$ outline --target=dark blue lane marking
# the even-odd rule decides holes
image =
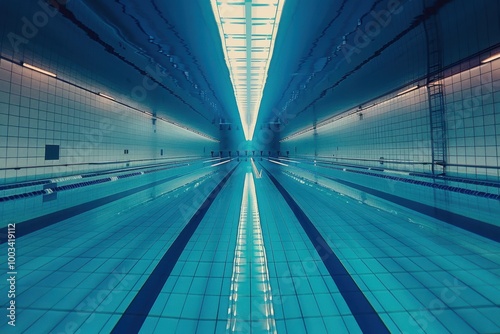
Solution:
[[[156,300],[185,247],[199,225],[211,205],[221,190],[238,166],[237,165],[225,176],[209,195],[171,245],[125,311],[113,329],[111,333],[119,334],[126,333],[138,333],[147,317]]]
[[[134,188],[112,195],[107,196],[102,198],[68,208],[55,212],[31,219],[25,221],[20,223],[16,223],[16,237],[21,237],[57,223],[85,212],[112,202],[123,198],[147,189],[175,179],[179,177],[178,175],[159,180],[145,185]],[[0,236],[7,236],[7,226],[0,228]],[[7,238],[0,238],[0,244],[7,242]]]
[[[293,212],[312,243],[347,304],[363,333],[390,333],[383,321],[365,296],[334,252],[312,222],[291,196],[270,172],[261,164],[271,180],[283,197]]]
[[[408,208],[418,212],[437,219],[444,222],[484,237],[497,242],[500,242],[500,227],[442,209],[387,193],[350,182],[323,175],[320,175],[323,177],[370,194]]]
[[[314,174],[336,182],[378,197],[426,215],[437,219],[454,226],[468,231],[497,242],[500,242],[500,227],[458,214],[442,209],[425,204],[381,191],[329,176],[319,173]],[[309,172],[309,170],[294,166],[297,168]]]

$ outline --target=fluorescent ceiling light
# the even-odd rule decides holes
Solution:
[[[24,62],[22,62],[22,66],[36,71],[50,76],[53,77],[57,77],[57,75],[53,73],[42,69],[26,63]]]
[[[271,40],[267,39],[256,39],[252,41],[252,47],[270,47],[271,43]]]
[[[417,86],[412,87],[397,94],[396,96],[400,96],[412,91],[419,88],[418,84]]]
[[[252,9],[252,18],[255,19],[267,19],[274,18],[276,15],[277,6],[275,5],[270,4],[268,5],[263,5],[253,6]]]
[[[246,26],[244,21],[239,21],[232,22],[228,20],[222,23],[222,26],[226,35],[245,35],[246,30]]]
[[[115,98],[112,97],[103,93],[100,92],[97,94],[105,98],[109,99],[113,101],[115,101]]]
[[[268,72],[274,49],[274,45],[285,0],[249,0],[245,1],[211,0],[212,7],[222,41],[224,54],[229,71],[246,140],[252,140]]]
[[[231,37],[226,40],[226,45],[228,48],[231,47],[245,47],[246,45],[246,41],[244,38],[240,37],[239,38],[235,37]]]
[[[263,4],[268,5],[276,5],[281,1],[277,0],[254,0],[251,2],[255,5]]]
[[[498,53],[482,61],[482,63],[486,63],[497,59],[500,58],[500,53]]]
[[[244,6],[236,5],[232,5],[221,3],[220,3],[219,7],[219,11],[222,17],[231,18],[239,18],[244,17],[245,13],[244,11],[245,7]]]

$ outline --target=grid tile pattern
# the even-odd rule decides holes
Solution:
[[[401,96],[393,98],[361,111],[362,118],[356,113],[320,127],[316,130],[308,132],[281,143],[281,152],[289,151],[291,155],[326,157],[335,161],[356,164],[375,166],[379,165],[378,161],[374,162],[358,162],[350,159],[378,159],[416,162],[429,162],[430,150],[429,116],[427,110],[427,91],[422,88],[413,91]],[[414,171],[428,171],[427,167],[419,165],[408,165],[407,168]]]
[[[243,185],[242,167],[238,167],[212,204],[198,227],[186,246],[151,310],[142,328],[141,333],[161,332],[178,333],[190,333],[199,332],[213,333],[225,332],[227,322],[232,268],[237,231]]]
[[[431,184],[435,187],[421,185],[419,182],[429,183],[428,179],[420,179],[414,176],[407,175],[402,178],[406,182],[401,182],[399,174],[388,172],[380,172],[373,170],[369,172],[356,170],[356,173],[351,173],[352,168],[341,169],[333,168],[327,165],[301,163],[296,166],[302,170],[303,174],[312,179],[319,175],[352,183],[363,186],[368,186],[373,189],[434,207],[494,225],[499,225],[498,218],[500,213],[498,205],[498,195],[500,195],[500,189],[496,187],[476,185],[444,180],[436,180]],[[336,182],[326,182],[333,186],[336,191],[354,196],[362,201],[366,198],[365,193],[359,193],[349,187]],[[463,191],[449,191],[448,187],[459,188]],[[488,196],[473,196],[478,193],[488,193]]]
[[[54,186],[69,187],[67,191],[57,192],[56,200],[46,202],[39,196],[24,197],[9,201],[4,201],[0,207],[0,212],[3,218],[0,227],[4,227],[9,223],[17,223],[80,205],[88,202],[91,200],[98,200],[113,195],[132,190],[138,187],[164,180],[173,178],[171,182],[141,191],[135,196],[127,196],[123,200],[130,203],[142,202],[154,198],[160,194],[183,185],[189,178],[174,179],[177,177],[192,173],[190,177],[194,175],[199,175],[198,170],[202,173],[213,172],[215,168],[203,167],[202,162],[192,163],[189,167],[182,164],[179,167],[148,173],[156,168],[148,168],[142,169],[144,174],[133,178],[119,178],[121,172],[118,170],[108,174],[112,181],[81,187],[71,188],[68,185],[76,184],[102,178],[98,175],[84,180],[78,178],[65,180],[53,183]],[[17,193],[18,189],[6,190],[0,192],[7,194],[11,192]],[[35,191],[41,191],[42,185],[31,187]]]
[[[500,290],[500,254],[495,243],[412,211],[345,187],[339,190],[335,182],[296,168],[294,176],[267,162],[267,167],[293,197],[317,228],[391,332],[495,332],[500,328],[497,313]],[[123,200],[90,211],[22,237],[17,242],[24,255],[19,256],[18,304],[19,330],[23,332],[100,332],[111,331],[167,250],[200,204],[200,190],[210,186],[206,172],[199,171],[200,180],[190,184],[194,176],[179,178],[178,182],[187,186],[134,206]],[[233,265],[244,175],[253,170],[248,162],[238,168],[216,198],[188,243],[158,296],[143,326],[140,332],[203,333],[226,332]],[[295,215],[269,179],[265,177],[255,180],[263,238],[265,245],[277,332],[362,333],[354,316]],[[6,289],[6,282],[1,282],[0,289]]]
[[[134,164],[133,160],[152,159],[163,159],[169,157],[206,156],[218,147],[217,143],[168,123],[158,121],[154,125],[150,116],[141,114],[129,108],[65,82],[39,73],[4,59],[0,59],[0,92],[5,98],[0,99],[0,179],[4,183],[18,182],[43,177],[51,177],[100,170],[112,167],[123,167],[127,164]],[[45,145],[60,145],[60,157],[56,160],[45,160]],[[112,164],[88,164],[107,162]],[[128,150],[129,154],[124,155],[124,150]]]
[[[257,193],[261,215],[261,223],[267,251],[276,322],[278,333],[299,332],[309,332],[362,333],[339,291],[310,240],[304,232],[292,211],[268,178],[256,179]]]
[[[411,223],[404,212],[392,210],[375,210],[367,204],[315,185],[317,178],[307,182],[284,175],[277,169],[275,175],[308,215],[342,261],[391,331],[396,332],[453,332],[468,331],[493,332],[499,328],[498,318],[491,315],[491,310],[498,306],[494,297],[499,294],[500,276],[490,270],[499,267],[500,255],[495,243],[455,228],[443,226],[442,222],[429,218],[419,224]],[[477,320],[471,318],[470,313],[479,315],[484,321],[479,325]],[[461,314],[469,315],[462,318]]]
[[[15,328],[22,332],[53,332],[72,331],[93,332],[112,328],[141,287],[165,252],[189,219],[184,219],[194,213],[197,209],[196,205],[188,206],[184,204],[194,201],[195,187],[186,179],[178,181],[188,185],[151,201],[133,203],[126,201],[118,201],[32,233],[18,240],[16,245],[23,250],[23,255],[18,257],[18,287],[19,293],[15,300],[19,304],[18,315],[20,319],[26,319]],[[210,178],[204,177],[197,182],[198,186],[205,186]],[[2,281],[0,288],[5,289],[7,284]],[[2,323],[0,329],[5,329],[6,323]]]
[[[382,161],[388,168],[420,172],[430,172],[431,153],[430,130],[427,91],[425,86],[400,96],[389,95],[375,101],[377,104],[328,124],[282,142],[280,148],[282,152],[289,151],[292,156],[317,157],[330,159],[335,162],[379,167]],[[491,62],[479,65],[467,62],[446,72],[443,82],[445,94],[445,121],[446,125],[447,161],[451,166],[447,167],[447,174],[476,178],[500,180],[499,124],[500,96],[500,58]],[[386,160],[393,160],[401,163],[392,164]],[[377,161],[362,161],[364,159]],[[405,164],[406,161],[414,164]]]
[[[498,149],[500,142],[500,59],[451,75],[444,80],[446,96],[446,110],[448,146],[448,163],[467,165],[472,167],[452,166],[448,168],[449,173],[465,175],[473,177],[477,175],[488,175],[500,180],[500,169],[488,169],[480,166],[500,167],[500,153]]]

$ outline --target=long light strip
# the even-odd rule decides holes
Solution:
[[[22,66],[33,70],[47,75],[53,77],[57,77],[57,75],[56,74],[42,69],[24,62],[22,62]]]
[[[276,164],[284,166],[287,166],[288,168],[289,165],[282,163],[281,162],[269,159],[267,160],[269,161]]]
[[[262,170],[259,172],[257,167],[253,158],[251,158],[251,162],[253,171],[255,175],[255,178],[259,179],[262,178]]]
[[[98,95],[113,101],[115,101],[117,100],[113,97],[100,92],[99,91]],[[151,116],[153,115],[151,114],[150,114]]]
[[[228,67],[246,140],[252,140],[268,72],[274,49],[274,45],[285,0],[211,0],[211,4],[221,37],[226,63]]]
[[[219,161],[225,158],[215,158],[217,159],[213,159],[202,162],[204,163],[208,163],[216,161]]]
[[[281,161],[286,161],[288,162],[300,164],[300,162],[293,160],[282,158],[276,158]]]
[[[238,229],[231,282],[231,288],[229,300],[228,319],[226,328],[227,332],[251,332],[251,329],[264,333],[277,334],[274,312],[266,252],[263,239],[254,180],[252,172],[248,172],[245,177]],[[261,328],[253,327],[257,322]],[[240,305],[245,302],[248,305]]]
[[[410,88],[398,93],[396,96],[400,96],[412,91],[417,89],[420,87],[417,85],[415,86],[414,86]]]
[[[229,159],[231,160],[227,160],[219,163],[213,164],[209,167],[213,167],[217,166],[231,162],[231,161],[235,159]]]
[[[483,60],[482,63],[486,63],[497,59],[500,58],[500,53],[498,53],[494,55]]]

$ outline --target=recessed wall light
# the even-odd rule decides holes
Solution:
[[[105,98],[109,99],[113,101],[115,101],[115,97],[114,99],[113,97],[100,92],[97,94]]]
[[[496,54],[491,56],[483,60],[482,63],[486,63],[497,59],[500,58],[500,53],[498,53]]]
[[[49,71],[44,70],[35,66],[28,64],[24,62],[22,62],[22,66],[33,70],[47,75],[53,77],[57,77],[57,75],[56,74]]]

